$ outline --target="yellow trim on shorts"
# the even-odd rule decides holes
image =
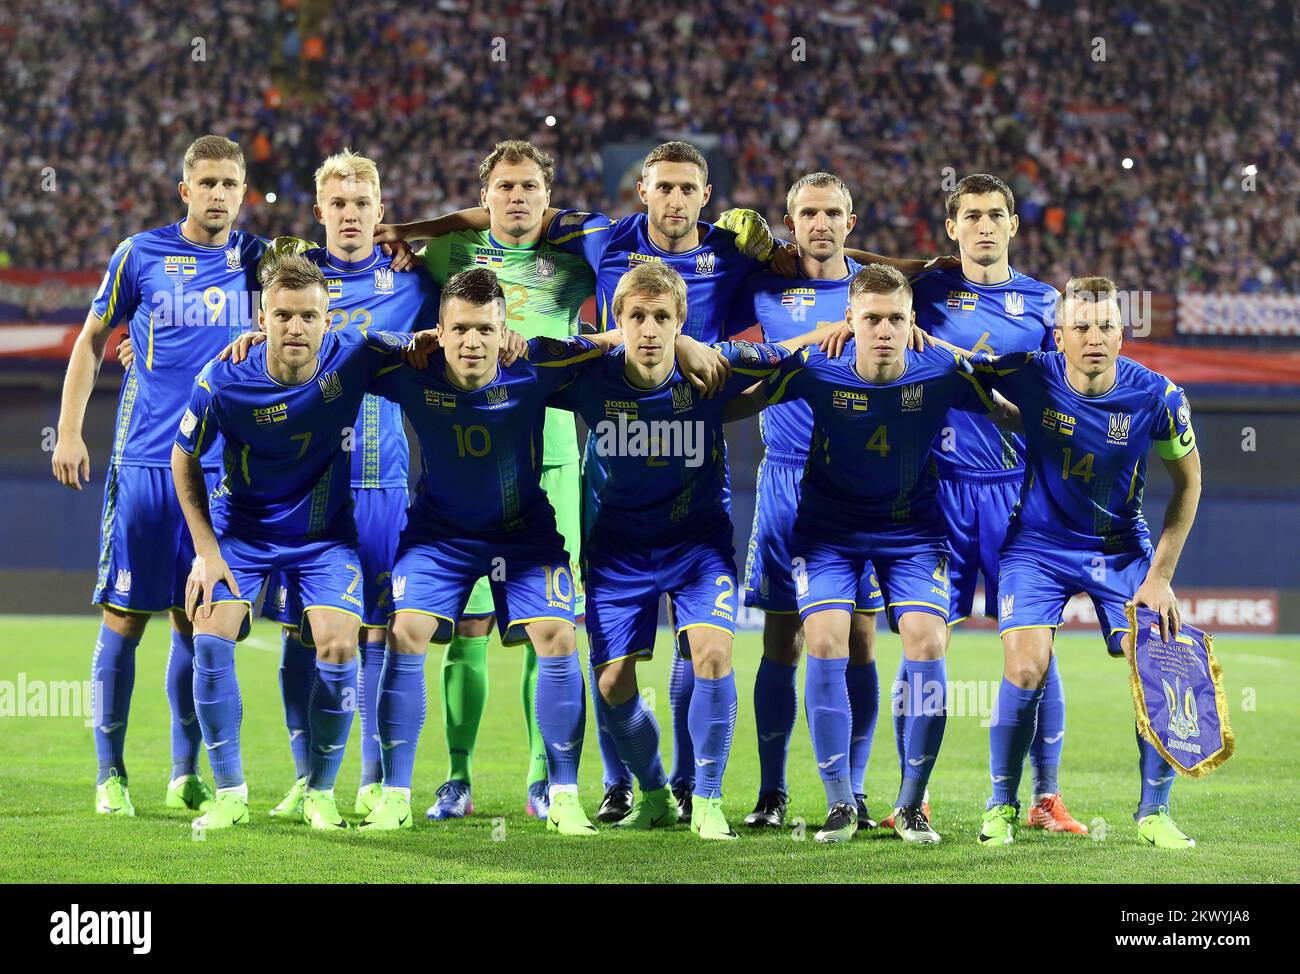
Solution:
[[[450,622],[455,626],[456,620],[446,616],[430,611],[412,608],[402,608],[394,610],[388,614],[389,618],[402,612],[407,612],[429,616]]]
[[[955,619],[949,619],[947,624],[949,628],[955,627],[956,626],[970,618],[967,614],[966,616],[961,616]]]
[[[859,609],[855,607],[854,614],[873,615],[883,611],[881,608],[869,609]]]
[[[308,605],[303,607],[303,613],[305,618],[307,612],[313,609],[323,609],[336,611],[345,614],[350,615],[357,619],[359,623],[364,623],[361,614],[345,609],[330,605]]]
[[[648,649],[636,650],[618,657],[613,658],[593,667],[594,669],[598,670],[616,662],[633,657],[647,660],[653,658],[653,649]]]
[[[765,614],[778,615],[795,615],[799,614],[799,610],[773,610],[760,608]]]
[[[540,616],[538,617],[532,617],[516,620],[510,620],[508,629],[520,625],[525,625],[533,622],[544,621],[553,621],[566,622],[573,625],[572,618],[551,616]]]
[[[854,606],[854,610],[850,611],[856,611],[856,601],[852,599],[831,599],[829,600],[822,600],[812,603],[807,606],[797,610],[801,614],[806,611],[820,605],[838,604],[843,605],[845,604]]]
[[[945,620],[948,618],[949,610],[944,609],[936,604],[918,600],[912,600],[910,601],[892,602],[888,603],[888,608],[894,608],[900,606],[923,606],[935,609],[942,614]]]
[[[1059,624],[1034,624],[1012,627],[1000,631],[1000,636],[1010,632],[1044,628],[1055,630],[1059,627]]]
[[[169,609],[153,610],[143,610],[127,608],[105,600],[96,604],[102,607],[109,607],[128,614],[139,615],[146,615],[151,616],[158,613],[169,611]],[[180,608],[173,606],[169,608]],[[185,611],[182,607],[181,611]]]
[[[698,622],[679,627],[675,632],[679,636],[684,632],[689,629],[702,627],[716,629],[734,637],[734,630],[723,627],[712,623],[702,622]]]

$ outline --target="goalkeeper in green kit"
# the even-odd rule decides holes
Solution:
[[[439,235],[439,220],[378,229],[377,239],[429,240],[419,256],[440,286],[459,271],[485,266],[498,274],[506,299],[506,325],[527,340],[543,336],[562,340],[578,333],[580,305],[594,292],[595,275],[584,258],[556,248],[542,239],[543,217],[547,210],[555,168],[550,156],[525,140],[499,142],[479,167],[482,205],[489,211],[489,230],[460,230]],[[448,780],[438,789],[436,803],[426,812],[430,819],[462,818],[472,812],[472,758],[488,691],[486,649],[493,622],[493,601],[486,576],[477,582],[442,662],[443,713],[449,757]],[[580,479],[580,460],[574,416],[568,412],[548,408],[545,424],[541,483],[551,503],[570,558],[572,577],[578,580]],[[545,819],[548,789],[546,757],[533,706],[538,664],[533,647],[525,644],[521,688],[530,748],[527,812]],[[584,613],[581,588],[575,594],[575,615]]]

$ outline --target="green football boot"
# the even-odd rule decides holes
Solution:
[[[176,809],[188,809],[193,811],[204,812],[209,811],[215,798],[214,792],[196,773],[175,778],[170,782],[165,799],[166,807]]]
[[[1139,836],[1148,844],[1157,848],[1174,850],[1194,848],[1196,844],[1194,840],[1183,833],[1172,820],[1166,808],[1161,806],[1157,812],[1142,818],[1138,821]]]
[[[360,826],[361,833],[374,833],[413,828],[410,801],[398,788],[382,789],[381,796]]]
[[[589,820],[575,792],[561,791],[555,793],[549,809],[546,826],[548,831],[556,831],[563,835],[578,836],[597,835],[597,829]]]
[[[282,816],[294,820],[301,816],[304,797],[308,778],[304,776],[296,780],[294,784],[285,796],[269,813],[272,816],[278,817]]]
[[[130,799],[125,779],[112,772],[103,784],[97,785],[96,792],[96,813],[106,815],[118,815],[128,817],[135,817],[135,811]]]
[[[723,811],[721,797],[705,798],[694,794],[691,823],[691,830],[701,838],[709,840],[733,840],[739,838],[727,822]]]
[[[859,829],[856,803],[840,801],[834,803],[828,810],[827,818],[824,824],[815,834],[815,840],[822,843],[833,844],[849,842]]]
[[[1018,812],[1012,804],[999,804],[985,811],[983,815],[981,827],[978,837],[980,844],[985,846],[1008,845],[1013,844],[1018,825]]]
[[[366,816],[377,806],[384,794],[384,789],[381,782],[373,782],[358,789],[354,805],[355,814]]]
[[[679,819],[677,803],[669,787],[665,786],[648,792],[643,792],[642,797],[622,819],[614,823],[614,828],[637,830],[647,830],[675,825]]]
[[[225,829],[249,822],[248,806],[246,797],[236,792],[217,793],[207,812],[192,821],[192,829],[197,832]]]
[[[302,803],[302,821],[316,830],[347,830],[348,824],[339,813],[336,800],[332,792],[309,790],[305,792]]]

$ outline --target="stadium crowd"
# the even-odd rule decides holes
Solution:
[[[41,0],[0,20],[7,53],[0,71],[6,110],[0,118],[0,265],[101,269],[119,239],[182,215],[175,191],[180,157],[195,134],[216,130],[239,140],[248,154],[250,191],[244,226],[259,233],[320,236],[310,217],[313,171],[323,157],[349,144],[380,162],[390,219],[413,220],[477,201],[477,163],[497,139],[526,136],[560,160],[553,201],[623,214],[632,200],[606,196],[602,147],[676,137],[693,141],[734,176],[704,214],[743,204],[780,221],[786,187],[805,171],[835,171],[853,188],[859,223],[851,242],[881,252],[916,256],[955,250],[943,235],[941,200],[956,178],[971,170],[1000,173],[1016,191],[1022,224],[1016,263],[1059,287],[1072,273],[1101,270],[1127,285],[1158,291],[1300,291],[1300,157],[1293,106],[1300,102],[1300,24],[1289,0],[1260,0],[1248,16],[1226,3],[1045,0],[851,3],[838,0],[555,3],[446,0],[429,6],[285,0],[231,0],[197,7],[150,0],[85,6],[61,0]]]

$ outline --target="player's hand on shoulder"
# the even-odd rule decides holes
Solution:
[[[405,242],[402,225],[398,224],[381,224],[376,225],[374,233],[374,242],[382,245],[400,243]]]
[[[385,254],[391,257],[391,269],[398,272],[404,272],[414,270],[418,263],[418,259],[413,248],[404,241],[381,242],[381,248]]]
[[[770,228],[763,216],[754,210],[745,208],[734,208],[726,211],[721,215],[715,225],[728,230],[735,234],[735,243],[738,250],[746,256],[764,263],[770,258],[774,243]]]
[[[1158,614],[1162,640],[1168,640],[1172,635],[1176,635],[1181,626],[1181,616],[1177,599],[1168,580],[1148,574],[1134,596],[1132,601],[1137,605],[1147,607]]]
[[[125,371],[130,369],[134,359],[134,351],[129,334],[126,334],[119,343],[116,350],[116,355],[119,362]]]
[[[503,340],[499,355],[499,361],[501,365],[507,367],[515,363],[527,351],[527,342],[520,334],[509,328],[505,328]]]
[[[440,347],[439,332],[437,328],[420,331],[413,333],[410,341],[402,350],[402,357],[408,365],[418,370],[426,369],[430,356]]]
[[[853,329],[846,322],[828,331],[817,345],[828,358],[836,358],[841,355],[848,342],[853,336]]]
[[[933,270],[956,270],[961,268],[961,262],[959,257],[952,255],[941,255],[930,259],[923,265],[923,272]]]
[[[76,434],[58,436],[52,456],[52,468],[55,479],[64,486],[78,491],[82,490],[81,482],[83,478],[88,483],[90,479],[90,462],[87,448],[82,437]]]
[[[769,262],[769,268],[772,273],[780,277],[792,278],[799,276],[799,250],[796,244],[790,243],[785,243],[774,247]]]
[[[245,333],[241,335],[223,349],[218,355],[218,359],[222,361],[229,360],[233,364],[237,365],[246,360],[253,347],[267,341],[266,333],[258,331]]]
[[[922,352],[928,347],[935,347],[937,343],[934,338],[914,323],[911,326],[910,336],[911,348],[918,353]]]
[[[197,618],[206,619],[210,617],[212,612],[212,594],[217,582],[224,581],[232,594],[238,599],[241,595],[238,585],[230,568],[219,551],[206,555],[198,555],[193,559],[191,570],[186,583],[185,603],[186,617],[193,622]]]
[[[731,374],[731,364],[717,349],[699,342],[689,336],[679,335],[675,343],[675,353],[679,369],[691,384],[707,398],[711,398],[723,385]]]

